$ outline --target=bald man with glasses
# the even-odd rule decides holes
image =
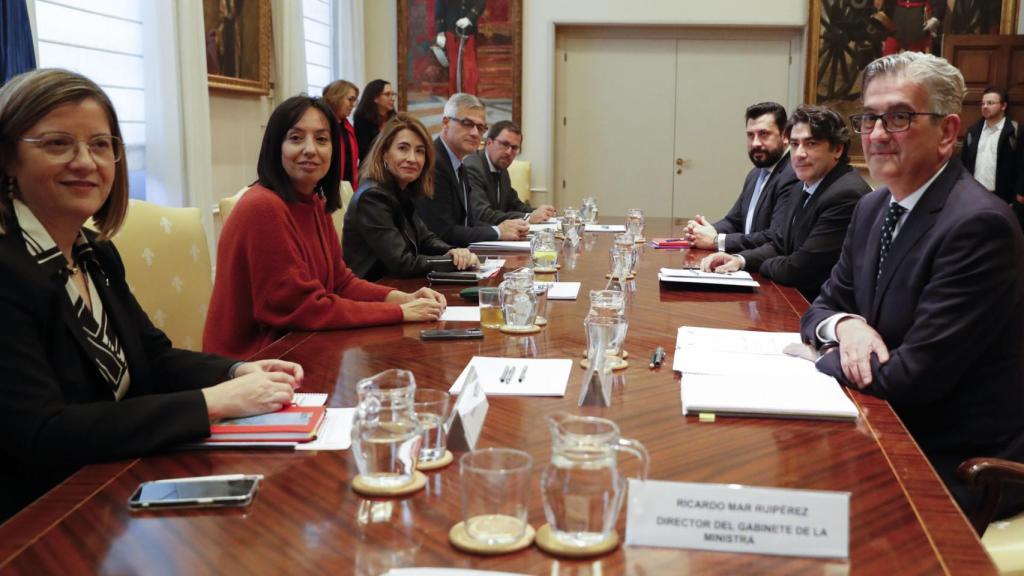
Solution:
[[[445,106],[441,134],[435,139],[436,159],[434,171],[434,193],[432,198],[422,197],[417,199],[416,210],[428,228],[450,245],[456,247],[465,247],[474,242],[496,240],[519,240],[525,238],[530,226],[521,219],[505,220],[493,226],[481,219],[479,214],[473,209],[472,188],[464,161],[478,149],[482,137],[487,131],[485,105],[475,96],[463,93],[457,93],[450,97]]]
[[[483,149],[477,151],[466,158],[465,164],[471,185],[471,201],[474,205],[474,209],[482,221],[495,224],[511,219],[525,220],[529,223],[538,223],[547,221],[556,214],[555,207],[548,205],[542,205],[535,209],[521,200],[518,193],[512,186],[508,169],[520,152],[523,139],[521,128],[512,121],[502,120],[492,126],[487,134]]]
[[[865,196],[856,206],[838,261],[800,325],[803,340],[819,348],[818,369],[844,384],[888,401],[966,514],[980,506],[980,495],[971,491],[955,474],[959,464],[970,457],[985,456],[1024,461],[1024,238],[1006,203],[982,187],[952,154],[962,122],[959,115],[966,89],[962,74],[944,59],[920,53],[907,52],[878,59],[865,69],[863,81],[863,112],[850,117],[855,131],[860,134],[870,173],[885,186]],[[1021,509],[1020,494],[1005,493],[1000,516]]]

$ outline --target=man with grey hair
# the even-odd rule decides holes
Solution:
[[[493,227],[480,221],[473,208],[471,197],[471,186],[463,160],[479,148],[482,135],[487,131],[486,117],[484,104],[475,96],[463,93],[456,93],[446,102],[441,134],[434,141],[436,155],[433,198],[421,197],[417,199],[416,210],[428,228],[452,246],[465,247],[474,242],[492,240],[517,240],[525,237],[529,229],[528,223],[520,219],[506,220]]]
[[[817,368],[847,386],[888,400],[963,510],[969,514],[979,506],[979,498],[956,475],[957,466],[968,457],[989,456],[1021,461],[1024,438],[1024,238],[1007,205],[976,182],[952,153],[961,124],[959,114],[965,90],[962,74],[945,60],[931,55],[907,52],[878,59],[865,68],[863,80],[863,111],[850,117],[855,131],[860,133],[871,176],[886,185],[864,197],[856,207],[839,260],[801,324],[803,340],[820,348]],[[1020,508],[1020,494],[1008,494],[999,513],[1003,516]]]

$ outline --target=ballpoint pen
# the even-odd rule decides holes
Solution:
[[[665,356],[665,352],[663,347],[659,346],[652,355],[650,366],[651,369],[661,366],[664,360]]]
[[[528,365],[524,365],[519,375],[518,380],[519,383],[522,383],[526,374],[528,367]]]

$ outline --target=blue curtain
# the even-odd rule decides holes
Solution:
[[[0,0],[0,74],[3,84],[16,75],[36,68],[36,63],[29,19],[25,0]]]

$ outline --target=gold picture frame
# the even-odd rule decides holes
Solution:
[[[877,16],[879,3],[875,0],[810,0],[808,36],[807,64],[805,78],[805,102],[829,106],[845,117],[860,111],[860,85],[863,68],[874,59],[882,55],[888,22]],[[953,0],[939,0],[946,4],[946,13],[939,30],[929,49],[941,55],[941,38],[947,33],[989,33],[1016,34],[1018,0],[976,0],[972,2]],[[852,138],[849,157],[854,164],[862,165],[864,161],[860,138]],[[999,18],[996,24],[994,13],[999,6]]]
[[[203,0],[205,48],[209,89],[256,94],[269,94],[270,85],[271,17],[270,0]]]
[[[397,0],[397,54],[400,75],[397,79],[398,107],[423,120],[433,135],[440,131],[440,108],[451,93],[451,69],[458,40],[453,35],[450,48],[441,49],[441,56],[451,56],[446,67],[442,65],[435,39],[437,24],[441,12],[449,7],[468,7],[476,47],[481,48],[474,57],[479,67],[474,77],[467,73],[467,84],[476,83],[476,91],[463,86],[463,92],[475,92],[488,107],[487,119],[490,124],[507,118],[521,125],[522,91],[522,0],[470,0],[457,3],[444,0]]]

